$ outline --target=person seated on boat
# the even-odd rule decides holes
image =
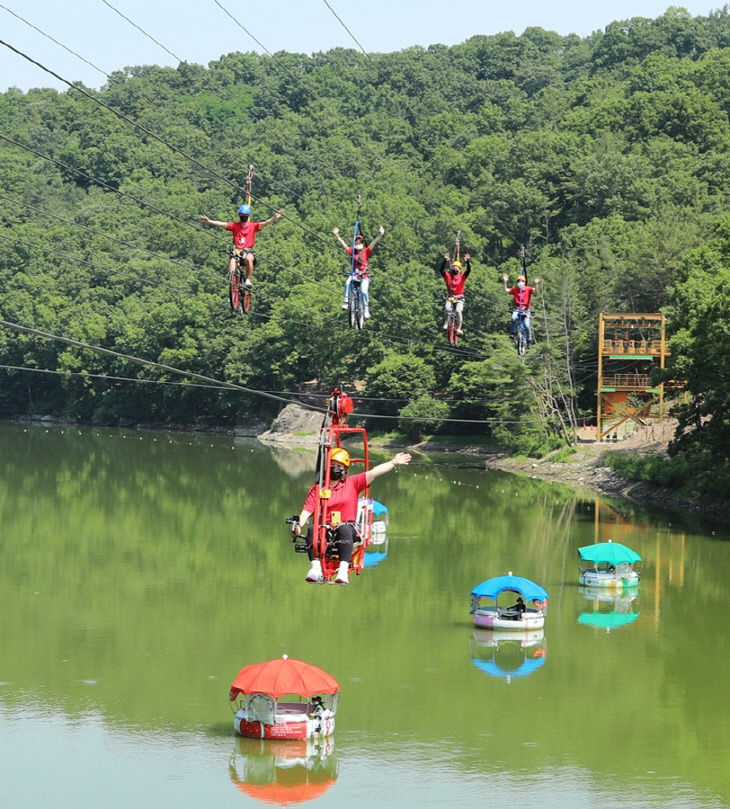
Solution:
[[[314,717],[321,717],[325,709],[324,706],[323,701],[321,696],[314,696],[312,699],[309,710],[309,714]]]
[[[350,464],[350,456],[346,449],[338,447],[332,450],[330,456],[330,468],[331,496],[328,500],[329,512],[340,511],[341,522],[334,530],[334,543],[338,551],[339,565],[335,583],[344,585],[349,583],[349,568],[355,542],[358,538],[355,526],[359,496],[375,479],[399,466],[409,464],[412,456],[408,453],[398,453],[389,461],[380,464],[364,472],[348,477],[347,475]],[[299,536],[310,518],[318,506],[318,493],[315,485],[308,493],[299,516],[299,522],[292,525],[291,533],[293,537]],[[305,579],[308,582],[322,582],[323,578],[321,560],[315,556],[311,531],[307,535],[307,549],[311,565]]]
[[[524,601],[522,597],[518,596],[515,604],[509,608],[510,612],[514,613],[513,617],[512,615],[513,620],[520,620],[523,616],[523,614],[526,610],[526,606]]]

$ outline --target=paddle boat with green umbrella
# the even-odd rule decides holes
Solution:
[[[548,592],[538,584],[526,578],[513,575],[511,570],[508,575],[491,578],[476,586],[471,593],[471,612],[474,617],[474,625],[483,629],[506,630],[510,631],[539,629],[543,627],[548,606]],[[509,606],[499,601],[506,602],[506,597],[500,598],[505,593],[516,594],[517,602]],[[509,600],[515,600],[513,595]]]
[[[640,579],[640,574],[636,567],[642,560],[640,554],[622,543],[609,541],[578,547],[579,584],[584,586],[612,588],[616,589],[637,586]]]

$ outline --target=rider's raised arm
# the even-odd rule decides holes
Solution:
[[[464,254],[464,277],[468,277],[471,271],[471,257],[469,253]]]
[[[379,232],[377,236],[373,239],[368,248],[371,252],[372,250],[380,240],[386,231],[382,225],[379,228]]]
[[[345,250],[347,250],[349,246],[344,241],[339,234],[339,229],[340,228],[337,227],[333,228],[333,233],[336,237],[338,241],[342,246]]]
[[[411,460],[412,456],[408,453],[397,453],[391,460],[378,465],[372,468],[366,472],[366,481],[369,486],[376,478],[402,465],[407,465]]]
[[[226,227],[228,223],[223,221],[214,220],[210,219],[207,215],[199,215],[198,217],[199,221],[212,225],[220,227]]]
[[[445,252],[436,271],[439,275],[445,276],[447,267],[450,261],[450,254]]]
[[[507,294],[511,294],[509,289],[508,286],[508,280],[509,276],[505,273],[502,277],[503,282],[504,286],[504,290]]]
[[[283,209],[276,212],[269,218],[259,223],[259,229],[263,228],[276,221],[283,216]]]

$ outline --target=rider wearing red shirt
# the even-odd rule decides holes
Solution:
[[[529,344],[533,342],[533,338],[531,329],[530,308],[531,297],[536,291],[541,279],[536,277],[534,287],[527,284],[525,275],[519,275],[517,279],[517,286],[508,289],[507,283],[509,276],[505,273],[503,277],[504,289],[506,293],[512,295],[514,299],[514,309],[512,315],[512,322],[511,327],[513,335],[516,330],[516,325],[520,312],[524,313],[524,322]]]
[[[348,585],[349,579],[348,571],[357,534],[354,524],[357,516],[359,494],[367,488],[373,480],[401,465],[407,465],[411,459],[411,455],[407,453],[397,453],[391,460],[348,478],[347,473],[350,463],[350,457],[348,451],[339,447],[332,450],[330,456],[330,482],[331,496],[328,501],[329,512],[340,511],[341,522],[335,531],[334,537],[340,561],[335,583]],[[318,508],[318,491],[316,485],[308,493],[299,516],[298,522],[293,525],[291,534],[295,537],[299,535],[311,516]],[[307,548],[311,564],[306,577],[307,582],[321,582],[323,578],[321,560],[315,557],[312,546],[312,537],[310,531]]]
[[[363,308],[363,317],[366,319],[370,318],[369,305],[369,283],[370,277],[368,269],[368,262],[375,246],[386,232],[381,224],[378,234],[370,244],[366,246],[364,237],[361,232],[356,235],[353,246],[348,246],[340,236],[338,227],[333,228],[333,232],[339,242],[345,249],[352,262],[355,280],[359,281]],[[354,275],[349,275],[345,285],[342,309],[347,310],[350,290]]]
[[[450,254],[445,252],[438,271],[444,279],[447,289],[447,298],[445,302],[445,310],[446,316],[443,328],[448,330],[450,314],[453,306],[456,313],[457,323],[457,334],[462,335],[464,296],[464,290],[466,281],[471,271],[470,254],[466,253],[464,257],[465,268],[462,272],[462,264],[457,258],[451,263],[449,272],[445,272],[450,259]]]
[[[252,287],[251,277],[254,269],[255,259],[254,245],[257,232],[280,218],[283,214],[283,210],[278,211],[268,219],[261,222],[250,222],[251,212],[251,205],[243,204],[238,208],[239,222],[227,222],[211,219],[205,215],[199,215],[199,220],[208,224],[224,228],[233,233],[233,245],[245,266],[245,279],[244,284],[248,289]],[[229,264],[229,273],[236,269],[236,255],[232,255]]]

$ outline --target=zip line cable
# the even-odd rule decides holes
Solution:
[[[241,187],[226,178],[218,172],[211,168],[169,143],[153,132],[122,113],[116,110],[84,89],[65,79],[24,53],[0,39],[0,43],[11,50],[55,77],[88,98],[96,102],[109,111],[141,130],[172,150],[189,160],[196,166],[212,173],[229,184],[242,191]],[[285,218],[315,235],[318,239],[323,240],[320,235],[290,217]],[[155,255],[152,251],[146,251]],[[157,257],[164,258],[162,255]]]
[[[17,366],[0,364],[0,369],[74,377],[80,377],[86,379],[98,379],[102,380],[130,382],[144,384],[154,384],[217,390],[226,390],[226,387],[222,385],[208,385],[193,383],[128,377],[62,370],[43,369],[24,366]]]
[[[173,374],[195,378],[215,385],[224,388],[261,396],[279,402],[288,404],[292,401],[274,394],[266,393],[237,384],[220,380],[190,371],[176,368],[172,366],[137,357],[50,333],[34,328],[25,326],[0,319],[0,325],[22,332],[64,343],[79,348],[88,349],[112,357],[147,366],[161,369]],[[326,412],[324,408],[320,408],[302,403],[302,407],[318,412]]]
[[[70,220],[46,210],[21,201],[7,195],[0,193],[0,198],[13,203],[30,209],[36,212],[91,233],[95,235],[99,235],[136,250],[146,253],[152,257],[168,261],[173,263],[180,267],[197,272],[197,268],[179,261],[171,257],[160,254],[146,248],[138,246],[133,243],[121,238]]]
[[[174,374],[196,378],[206,382],[213,383],[215,387],[234,390],[259,396],[287,404],[295,403],[306,409],[316,412],[327,413],[327,409],[301,402],[295,402],[282,396],[217,379],[164,364],[148,360],[68,338],[23,325],[0,319],[0,325],[25,333],[53,340],[79,348],[87,349],[116,358],[150,367],[154,367]],[[489,420],[418,417],[407,417],[353,412],[351,417],[375,419],[401,419],[411,421],[478,424],[503,423],[500,419]],[[520,419],[504,423],[517,423],[526,419]],[[161,382],[156,379],[149,382]],[[39,369],[27,369],[34,371]]]
[[[181,63],[185,61],[175,54],[164,45],[145,31],[110,3],[106,0],[101,0],[104,4],[147,37],[171,56],[179,63]]]
[[[113,76],[85,58],[75,51],[62,43],[32,23],[0,3],[0,8],[4,9],[28,26],[33,29],[71,54],[82,61],[107,78],[110,82],[114,80]],[[177,120],[189,127],[193,127],[195,131],[200,133],[210,140],[210,135],[198,126],[194,124],[188,119],[180,119],[177,115],[172,115],[172,120]],[[278,186],[286,192],[292,198],[301,198],[295,192],[280,183],[273,182],[273,178],[263,175],[268,178],[269,183]],[[148,96],[142,93],[140,97],[146,100],[153,107],[159,108],[159,104]],[[151,39],[153,39],[146,31],[127,18],[126,19],[135,27]],[[164,50],[164,45],[159,44]]]
[[[375,64],[373,59],[363,47],[354,35],[332,7],[327,0],[323,0],[324,4],[332,13],[341,25],[363,53],[373,64]]]

